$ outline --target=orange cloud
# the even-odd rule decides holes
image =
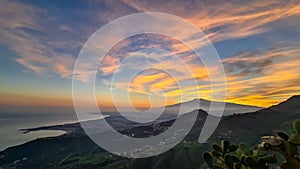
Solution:
[[[299,86],[300,80],[300,74],[298,70],[300,66],[300,51],[298,46],[293,47],[276,49],[271,49],[264,53],[259,53],[255,52],[251,53],[244,53],[234,57],[223,60],[227,78],[227,101],[241,104],[254,105],[265,107],[267,107],[280,102],[291,96],[300,94],[300,90]],[[199,91],[201,98],[210,99],[213,92],[211,89],[210,83],[204,84],[197,86],[184,86],[179,89],[173,89],[166,92],[166,96],[173,96],[186,95],[191,97],[197,97]]]
[[[112,57],[114,56],[108,54],[108,55],[105,56],[102,61],[100,65],[100,71],[102,71],[103,75],[106,75],[111,74],[118,69],[120,62],[120,58],[116,57]]]
[[[133,0],[122,0],[127,4],[136,9],[142,12],[164,12],[180,16],[186,19],[197,26],[199,28],[206,33],[208,38],[215,42],[230,39],[239,38],[262,33],[273,28],[267,27],[262,27],[271,23],[289,18],[290,17],[296,17],[300,15],[300,2],[296,1],[291,1],[287,2],[278,0],[268,1],[226,1],[201,1],[193,0],[188,2],[184,1],[169,1],[167,2],[156,0],[150,2],[146,2]]]
[[[300,3],[295,1],[290,3],[286,3],[282,1],[250,1],[244,4],[246,2],[240,2],[241,4],[234,2],[230,2],[222,3],[222,8],[220,8],[215,5],[208,5],[204,10],[187,19],[206,32],[216,32],[217,33],[209,38],[215,42],[229,39],[239,38],[262,33],[272,29],[272,27],[262,27],[273,22],[283,20],[290,17],[294,16],[296,17],[300,15]],[[212,30],[216,28],[221,28],[222,32],[219,32],[218,29]],[[214,15],[210,14],[214,13]]]
[[[154,71],[156,70],[140,74],[133,79],[129,86],[129,90],[132,92],[136,92],[141,93],[148,94],[157,90],[167,90],[165,89],[173,88],[176,84],[176,80],[166,73],[159,71],[160,70]]]
[[[223,61],[226,69],[226,63],[230,63],[230,67],[227,67],[227,76],[231,77],[232,76],[237,77],[227,82],[228,100],[229,101],[240,103],[257,105],[266,107],[284,100],[292,95],[296,95],[300,93],[299,82],[300,84],[300,73],[297,71],[300,66],[300,51],[298,46],[293,47],[277,49],[272,49],[261,55],[254,53],[249,53],[247,57],[243,53],[242,55],[227,59]],[[235,68],[235,65],[238,69],[237,72],[231,70]],[[240,68],[241,63],[244,68]]]

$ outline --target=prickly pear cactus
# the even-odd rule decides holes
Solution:
[[[298,152],[298,146],[300,146],[300,120],[296,120],[293,124],[294,133],[290,134],[283,132],[276,132],[277,137],[271,136],[265,136],[261,138],[262,143],[259,145],[260,149],[265,150],[279,151],[285,158],[285,162],[281,165],[281,169],[300,169],[300,156]]]
[[[295,120],[293,124],[293,129],[295,130],[296,134],[300,134],[300,120]]]
[[[220,145],[216,144],[212,145],[212,152],[206,152],[202,155],[207,164],[209,168],[214,169],[270,169],[270,164],[278,163],[275,155],[271,155],[265,152],[268,151],[276,151],[282,154],[285,158],[284,164],[281,164],[281,169],[300,169],[300,154],[298,153],[298,149],[300,145],[300,120],[296,120],[293,124],[294,133],[289,134],[284,132],[276,132],[276,136],[263,136],[261,139],[261,143],[258,150],[253,150],[245,144],[240,144],[239,146],[231,144],[229,141],[222,141]]]
[[[253,150],[248,146],[245,144],[240,144],[239,146],[231,144],[230,143],[229,141],[223,141],[222,140],[221,145],[215,144],[212,145],[212,151],[210,152],[204,152],[203,157],[210,169],[215,169],[269,169],[269,164],[274,163],[278,162],[277,161],[275,157],[262,152],[258,150]]]

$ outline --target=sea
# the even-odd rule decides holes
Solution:
[[[11,113],[0,112],[0,151],[2,151],[9,147],[10,147],[22,144],[38,138],[49,137],[59,136],[65,134],[65,131],[57,130],[45,130],[33,131],[28,133],[24,133],[19,130],[21,129],[34,128],[38,127],[55,125],[62,124],[72,123],[79,122],[75,113],[30,113],[26,112],[26,113]],[[94,114],[89,114],[89,119],[99,119],[103,118],[98,115]]]

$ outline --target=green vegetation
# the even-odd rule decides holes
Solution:
[[[280,165],[282,169],[300,169],[300,156],[298,152],[298,146],[300,146],[300,120],[296,120],[293,124],[293,132],[290,134],[280,131],[276,132],[276,136],[263,136],[261,144],[259,144],[258,149],[252,149],[247,145],[242,142],[239,146],[232,144],[228,141],[222,141],[221,145],[213,144],[211,152],[206,152],[202,155],[209,168],[214,169],[269,169],[272,164],[276,164],[278,160],[274,154],[269,154],[272,152],[279,152],[286,160]]]
[[[296,120],[293,124],[293,129],[294,131],[290,134],[283,132],[280,131],[276,132],[277,137],[271,136],[266,136],[262,137],[262,143],[260,144],[260,148],[267,151],[270,150],[279,152],[285,159],[284,163],[280,165],[282,169],[299,169],[300,167],[300,156],[298,152],[298,148],[300,145],[300,120]]]
[[[221,145],[215,144],[213,144],[212,148],[212,152],[204,152],[203,157],[206,162],[210,168],[215,169],[245,169],[249,168],[258,169],[268,169],[270,164],[278,162],[274,156],[264,153],[258,150],[254,150],[250,149],[250,147],[243,143],[238,146],[236,145],[231,145],[229,141],[223,141],[222,140]]]
[[[107,153],[98,154],[100,153],[96,154],[94,154],[83,156],[72,156],[63,160],[55,167],[54,168],[76,168],[80,169],[85,168],[96,168],[99,166],[104,166],[103,169],[122,169],[124,165],[124,161],[122,164],[122,161],[120,157],[114,156]]]

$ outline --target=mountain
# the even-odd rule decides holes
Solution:
[[[184,112],[184,113],[193,111],[195,109],[200,109],[206,111],[204,112],[209,112],[210,106],[213,102],[216,106],[212,107],[211,111],[213,112],[216,111],[220,111],[221,109],[220,105],[224,104],[225,106],[223,114],[223,116],[227,116],[235,114],[240,114],[257,111],[264,108],[261,107],[253,106],[238,104],[226,102],[221,102],[211,101],[203,99],[195,99],[191,101],[190,101],[167,106],[166,111],[169,112],[177,112],[179,111],[181,105],[182,112]]]
[[[137,127],[143,125],[150,125],[153,123],[159,123],[176,119],[181,107],[181,115],[187,114],[196,110],[202,110],[207,113],[209,112],[210,106],[213,102],[215,104],[211,109],[210,115],[214,115],[214,112],[222,111],[220,105],[224,104],[225,106],[223,116],[228,116],[236,114],[241,114],[250,112],[254,112],[263,108],[255,106],[251,106],[238,104],[226,102],[215,102],[207,100],[201,99],[195,99],[190,101],[167,106],[165,108],[161,107],[159,108],[155,108],[150,111],[146,113],[142,113],[123,112],[122,114],[117,112],[103,112],[104,115],[110,116],[106,118],[106,121],[110,123],[110,125],[119,130],[124,128],[133,127]],[[127,119],[128,117],[131,119],[135,119],[139,120],[142,119],[145,123],[138,123]]]
[[[299,111],[300,107],[300,95],[296,95],[291,97],[285,101],[282,102],[277,105],[276,105],[269,107],[269,109],[280,112],[285,113],[290,113],[295,111]]]
[[[274,129],[289,130],[293,121],[296,119],[300,119],[300,96],[292,96],[286,100],[276,105],[267,108],[261,109],[255,112],[236,115],[229,116],[222,119],[216,132],[214,133],[223,133],[218,135],[218,137],[222,138],[236,139],[236,140],[240,139],[244,137],[243,141],[246,141],[253,144],[263,135],[270,134]],[[223,128],[225,128],[227,131],[224,132]]]

